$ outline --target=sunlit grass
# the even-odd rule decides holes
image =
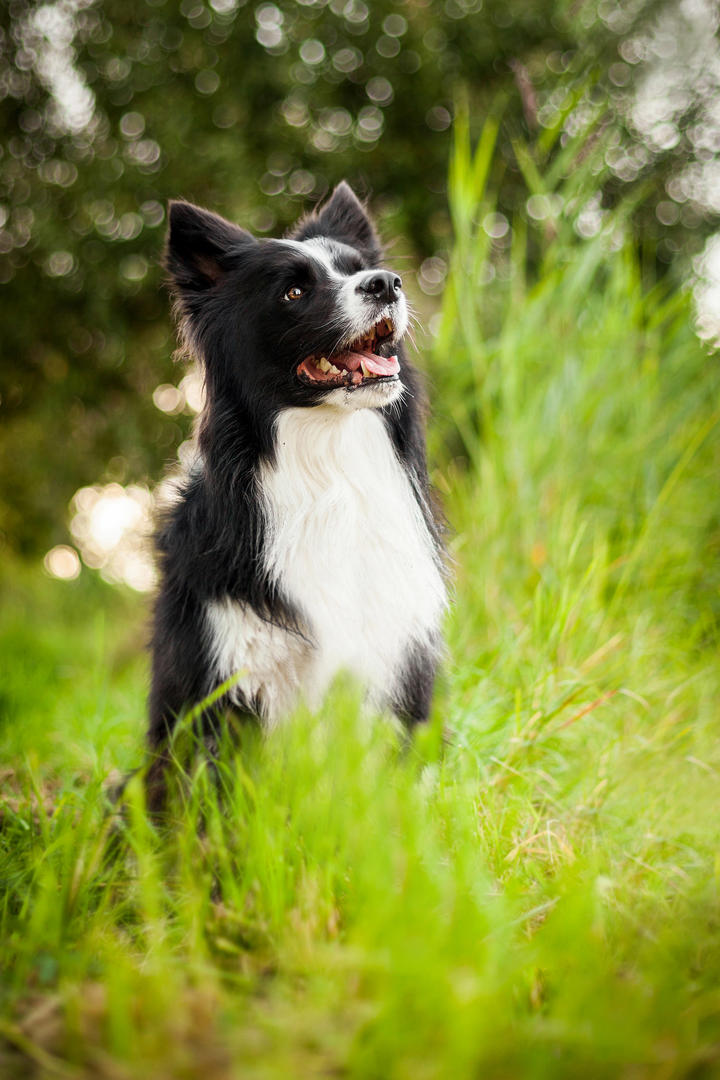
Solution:
[[[431,725],[407,748],[389,722],[364,716],[352,686],[340,686],[319,717],[303,714],[265,740],[248,728],[213,767],[201,759],[177,794],[171,826],[159,829],[146,818],[139,778],[128,784],[122,814],[110,808],[102,784],[112,768],[124,771],[140,762],[145,694],[140,602],[87,579],[64,583],[10,575],[2,620],[4,801],[0,833],[2,1007],[0,1064],[9,1076],[398,1077],[704,1077],[720,1070],[720,829],[717,632],[720,523],[715,497],[719,445],[717,363],[693,337],[687,297],[644,281],[618,209],[594,238],[578,240],[569,215],[534,237],[518,222],[504,257],[494,251],[481,223],[492,210],[492,120],[474,154],[459,123],[450,190],[458,238],[438,336],[428,358],[435,418],[431,442],[436,479],[450,522],[457,598],[448,622],[448,658]],[[548,145],[535,150],[537,176],[518,149],[529,182],[571,199]],[[576,191],[594,163],[566,156],[567,184]],[[480,269],[491,254],[502,273],[482,287]]]

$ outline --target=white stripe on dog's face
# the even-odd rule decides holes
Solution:
[[[348,275],[340,271],[339,266],[343,259],[347,260],[360,261],[359,255],[352,247],[328,238],[315,237],[307,240],[299,241],[286,239],[271,242],[289,247],[315,260],[325,269],[330,277],[344,283]]]
[[[374,268],[363,268],[347,273],[342,270],[343,264],[357,264],[361,261],[358,252],[350,246],[330,238],[314,237],[308,240],[280,240],[271,242],[290,247],[308,257],[322,267],[330,281],[336,284],[339,315],[348,321],[348,331],[339,344],[348,344],[367,332],[383,318],[391,320],[395,328],[396,341],[403,337],[408,327],[407,303],[404,293],[393,303],[382,308],[370,310],[370,302],[358,290],[358,285]]]

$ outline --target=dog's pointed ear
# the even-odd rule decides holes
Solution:
[[[218,215],[187,202],[178,200],[170,202],[168,212],[169,227],[166,246],[165,263],[174,284],[181,292],[202,292],[218,284],[229,270],[236,266],[239,260],[256,241],[252,235]]]
[[[327,201],[300,224],[293,235],[296,240],[308,239],[315,236],[326,236],[351,245],[364,253],[370,261],[377,261],[381,255],[381,246],[373,223],[364,206],[346,181],[341,181],[335,188]]]

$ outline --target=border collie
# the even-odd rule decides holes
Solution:
[[[206,719],[211,728],[217,710],[229,707],[274,726],[301,700],[316,707],[336,674],[346,670],[363,684],[372,707],[391,710],[409,726],[427,719],[440,645],[440,627],[446,600],[440,523],[431,499],[425,459],[423,405],[419,377],[405,356],[402,340],[408,326],[408,310],[399,275],[382,267],[382,254],[374,226],[350,187],[343,181],[321,208],[299,222],[288,239],[259,239],[209,211],[181,201],[170,203],[166,258],[183,345],[203,366],[207,400],[198,425],[196,458],[181,478],[175,502],[163,515],[156,539],[162,580],[155,605],[149,741],[158,765],[178,717],[235,675],[235,683]]]

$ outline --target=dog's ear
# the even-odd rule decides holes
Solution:
[[[174,284],[180,291],[201,292],[211,288],[223,279],[225,274],[234,267],[248,248],[257,242],[249,233],[218,215],[184,201],[171,201],[168,210],[169,227],[166,246],[165,263]]]
[[[381,256],[381,246],[372,221],[365,208],[346,181],[341,181],[334,190],[329,198],[321,207],[300,223],[293,235],[295,239],[302,240],[317,236],[325,236],[347,243],[361,251],[370,262],[376,262]]]

